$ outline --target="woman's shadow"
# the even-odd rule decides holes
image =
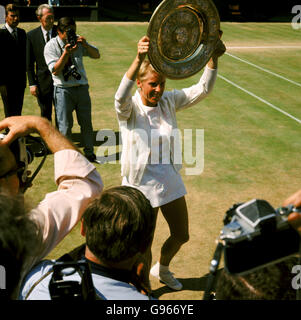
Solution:
[[[183,289],[181,290],[198,291],[199,293],[199,300],[203,300],[203,296],[205,291],[206,290],[209,278],[210,273],[206,274],[200,278],[185,278],[187,279],[181,278],[177,278],[182,284],[183,285]],[[167,293],[173,292],[175,291],[171,289],[165,285],[164,286],[159,288],[152,291],[152,296],[158,299],[162,296]],[[216,279],[215,277],[216,280],[218,276],[222,269],[217,270]],[[215,290],[215,287],[212,287],[213,291]]]
[[[119,161],[121,156],[121,151],[117,151],[117,148],[118,146],[122,144],[121,135],[119,131],[114,132],[113,130],[99,130],[97,131],[93,131],[93,143],[94,147],[99,147],[102,149],[112,150],[112,149],[116,151],[112,153],[108,154],[108,152],[104,152],[99,149],[95,149],[96,156],[98,161],[103,164],[108,162],[115,161]],[[74,144],[79,148],[83,146],[81,139],[81,133],[72,133],[71,137]]]

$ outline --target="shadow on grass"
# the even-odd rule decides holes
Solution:
[[[182,283],[183,287],[181,291],[186,290],[195,291],[199,291],[199,300],[203,300],[204,291],[206,290],[209,274],[205,274],[203,277],[199,278],[176,278]],[[158,299],[162,296],[167,293],[173,292],[175,291],[171,289],[165,285],[164,286],[159,288],[152,291],[152,296]],[[223,269],[219,269],[217,272],[217,277],[222,270]],[[160,282],[163,284],[161,281]],[[215,289],[214,287],[213,290]]]
[[[119,131],[115,132],[111,130],[100,130],[98,131],[93,131],[93,145],[96,147],[114,147],[115,145],[117,151],[117,145],[118,147],[121,143],[121,136]],[[97,151],[96,150],[97,161],[98,159],[101,163],[105,163],[113,161],[119,161],[121,156],[121,152],[117,152],[112,154],[104,155],[106,156],[101,156],[97,155]],[[79,133],[72,133],[71,137],[74,144],[79,148],[83,147],[83,145],[81,141],[81,134]]]
[[[104,144],[107,146],[110,146],[117,145],[121,144],[121,136],[119,131],[113,132],[115,131],[109,130],[100,130],[98,131],[93,131],[93,141],[94,141],[93,145],[96,146],[100,146]],[[72,133],[71,137],[73,142],[79,147],[83,147],[82,143],[81,142],[81,134],[79,133]],[[114,139],[109,139],[112,138]]]

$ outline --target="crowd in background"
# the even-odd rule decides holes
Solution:
[[[65,5],[63,6],[70,5],[96,5],[98,2],[98,0],[48,0],[49,5],[58,6]],[[17,5],[18,6],[38,6],[46,2],[42,0],[16,0],[12,1],[6,0],[8,1],[3,1],[2,0],[1,5],[5,5],[9,3],[13,3]]]

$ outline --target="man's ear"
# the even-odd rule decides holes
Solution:
[[[82,218],[80,228],[80,232],[83,237],[87,236],[86,235],[84,224],[84,220]]]
[[[141,88],[141,82],[138,78],[136,81],[138,87]]]

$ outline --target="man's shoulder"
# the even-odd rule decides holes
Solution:
[[[35,300],[42,299],[50,299],[49,295],[48,290],[42,289],[45,287],[46,289],[53,273],[53,266],[56,261],[50,260],[44,260],[39,263],[33,268],[31,270],[27,275],[23,281],[23,284],[20,291],[19,299],[24,300],[31,299]]]
[[[27,32],[27,36],[29,37],[33,37],[41,32],[41,28],[40,26],[38,27],[33,29]]]
[[[3,35],[1,36],[9,34],[9,32],[4,26],[0,28],[0,35]]]
[[[18,32],[26,35],[26,31],[22,28],[17,27]]]
[[[149,300],[149,297],[141,293],[131,284],[118,280],[113,279],[109,277],[92,273],[93,282],[96,292],[100,296],[105,297],[106,300]]]
[[[59,45],[56,37],[55,37],[51,39],[45,44],[45,48],[44,51],[47,51],[52,48],[52,49],[59,48]]]

